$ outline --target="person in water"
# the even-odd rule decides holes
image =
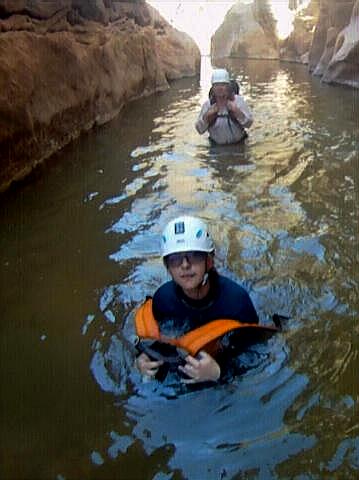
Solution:
[[[253,121],[252,113],[245,101],[234,86],[230,79],[227,69],[214,69],[211,80],[212,86],[210,91],[209,98],[203,105],[195,126],[200,135],[208,130],[210,139],[217,144],[231,144],[240,142],[247,137],[246,129],[252,125]]]
[[[162,240],[162,255],[164,264],[172,278],[156,291],[152,300],[148,300],[137,312],[135,321],[137,334],[140,338],[147,337],[154,339],[184,339],[180,345],[192,353],[185,353],[182,365],[176,366],[185,383],[196,383],[208,381],[216,381],[223,377],[228,353],[231,347],[231,337],[239,322],[254,325],[258,324],[258,316],[247,291],[235,282],[219,274],[216,270],[214,264],[215,247],[206,224],[200,219],[189,216],[181,216],[169,222],[163,231]],[[142,375],[151,378],[155,378],[163,362],[142,351],[137,357],[136,364]],[[212,322],[219,319],[231,319],[222,321]]]

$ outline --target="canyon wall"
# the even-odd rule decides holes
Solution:
[[[321,76],[322,80],[326,82],[332,82],[344,84],[359,88],[359,0],[322,0],[320,3],[320,9],[318,22],[315,30],[312,44],[309,56],[309,69],[315,75]]]
[[[319,4],[318,0],[309,2],[311,3],[305,8],[298,11],[293,22],[293,30],[287,38],[280,41],[279,56],[280,60],[293,62],[297,62],[305,64],[309,64],[309,56],[312,46],[315,29],[318,22],[319,14]]]
[[[200,52],[195,43],[185,34],[174,29],[151,7],[141,0],[129,2],[109,0],[96,0],[90,3],[79,0],[61,0],[46,2],[39,0],[0,0],[0,191],[6,189],[12,182],[25,176],[39,163],[84,131],[115,117],[126,103],[133,99],[169,88],[168,80],[198,74],[200,67]]]
[[[259,59],[274,59],[278,58],[278,41],[275,31],[275,22],[268,5],[266,1],[260,0],[255,0],[253,3],[245,4],[238,2],[229,10],[222,24],[217,30],[213,36],[211,42],[211,55],[214,61],[221,58],[232,57]]]
[[[239,1],[228,12],[223,23],[212,38],[212,57],[215,62],[217,58],[233,57],[248,58],[278,59],[308,64],[309,71],[318,76],[325,82],[345,84],[359,89],[359,0],[312,0],[306,8],[298,10],[294,23],[294,29],[287,39],[281,40],[277,38],[273,24],[273,20],[266,7],[267,1],[253,0],[252,4],[245,4]],[[288,7],[297,9],[302,2],[293,0],[288,0]]]

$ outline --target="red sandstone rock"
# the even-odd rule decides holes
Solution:
[[[118,114],[126,102],[152,92],[169,88],[167,79],[193,75],[199,72],[200,54],[198,49],[189,37],[176,31],[155,12],[143,2],[117,2],[109,0],[97,0],[80,9],[80,0],[50,2],[18,0],[0,0],[0,190],[7,188],[12,181],[24,177],[37,164],[62,147],[85,130],[109,120]]]

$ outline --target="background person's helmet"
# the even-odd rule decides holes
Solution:
[[[168,223],[163,232],[161,240],[161,250],[162,258],[173,253],[192,251],[200,251],[210,253],[214,251],[214,243],[208,231],[207,225],[201,220],[197,218],[189,216],[181,216]]]
[[[211,80],[211,84],[213,85],[217,83],[230,83],[230,77],[228,71],[225,69],[219,68],[221,69],[215,69],[212,74]]]

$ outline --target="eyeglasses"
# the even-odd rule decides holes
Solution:
[[[182,265],[184,259],[191,264],[196,264],[200,263],[205,260],[207,256],[207,252],[197,251],[190,251],[188,252],[184,252],[174,253],[169,255],[165,257],[165,259],[167,266],[177,268]]]

